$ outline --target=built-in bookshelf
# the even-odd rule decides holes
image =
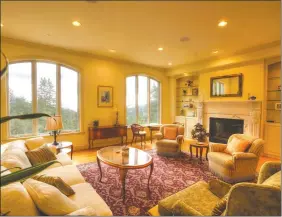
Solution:
[[[280,76],[281,66],[281,62],[279,62],[268,65],[267,76],[267,94],[266,101],[267,99],[266,111],[267,109],[266,116],[266,121],[269,123],[280,123],[281,103],[281,81]]]
[[[198,101],[199,87],[198,89],[199,83],[199,81],[198,76],[185,76],[187,77],[183,77],[176,80],[176,115],[179,116],[196,116],[196,102]]]

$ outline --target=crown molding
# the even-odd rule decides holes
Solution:
[[[281,42],[279,41],[273,41],[273,42],[249,48],[236,52],[229,56],[223,56],[215,58],[215,57],[200,61],[195,62],[188,64],[177,66],[171,69],[166,71],[166,75],[172,77],[183,77],[184,73],[188,75],[195,75],[199,73],[217,70],[228,69],[226,68],[237,67],[252,64],[263,63],[265,59],[273,58],[276,57],[276,58],[281,56],[281,52],[280,48]]]

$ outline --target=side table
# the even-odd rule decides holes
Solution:
[[[198,149],[200,149],[200,163],[202,163],[202,157],[203,149],[206,149],[206,160],[208,160],[207,156],[209,149],[209,144],[204,142],[200,142],[196,144],[190,144],[190,158],[192,159],[193,154],[192,153],[192,148],[194,147],[196,150],[196,156],[198,159]]]
[[[60,144],[56,146],[53,145],[53,143],[49,143],[46,145],[51,146],[52,146],[56,148],[57,154],[59,153],[63,153],[67,154],[70,153],[71,157],[72,160],[73,150],[73,146],[72,142],[67,141],[63,141],[58,143]]]

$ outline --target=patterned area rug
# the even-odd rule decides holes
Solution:
[[[158,156],[154,150],[146,151],[153,157],[154,165],[154,170],[151,178],[150,185],[151,197],[148,199],[147,192],[147,182],[149,174],[149,167],[143,169],[129,170],[126,179],[126,196],[124,204],[121,195],[121,183],[119,179],[119,174],[118,169],[101,163],[103,174],[102,183],[98,181],[100,176],[97,163],[93,163],[81,164],[77,166],[86,181],[90,183],[99,195],[103,198],[110,208],[115,216],[124,216],[128,215],[132,216],[141,215],[148,215],[147,211],[158,203],[158,201],[187,187],[201,180],[208,181],[215,178],[208,169],[207,161],[203,160],[203,164],[199,164],[197,159],[194,157],[191,161],[188,155],[183,153],[180,158],[170,158]]]

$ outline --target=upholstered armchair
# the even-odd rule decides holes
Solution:
[[[157,139],[156,145],[157,147],[157,154],[164,156],[169,156],[173,157],[178,156],[181,152],[181,144],[183,143],[184,139],[184,128],[182,125],[174,124],[165,124],[160,127],[160,132],[156,133],[155,135]]]
[[[238,182],[254,180],[255,178],[256,169],[259,158],[263,150],[264,140],[243,134],[235,134],[229,137],[228,143],[230,143],[235,136],[240,139],[246,140],[250,142],[251,144],[248,149],[244,152],[237,152],[230,154],[226,153],[225,150],[228,144],[210,144],[210,151],[208,154],[208,159],[209,167],[210,171],[217,175],[221,179],[229,183],[234,183]]]
[[[231,216],[281,216],[281,162],[266,162],[261,168],[259,175],[257,184],[244,182],[233,185],[233,186],[220,180],[212,180],[209,182],[200,181],[166,198],[159,201],[157,206],[153,207],[148,211],[151,216],[210,216],[214,215]]]

